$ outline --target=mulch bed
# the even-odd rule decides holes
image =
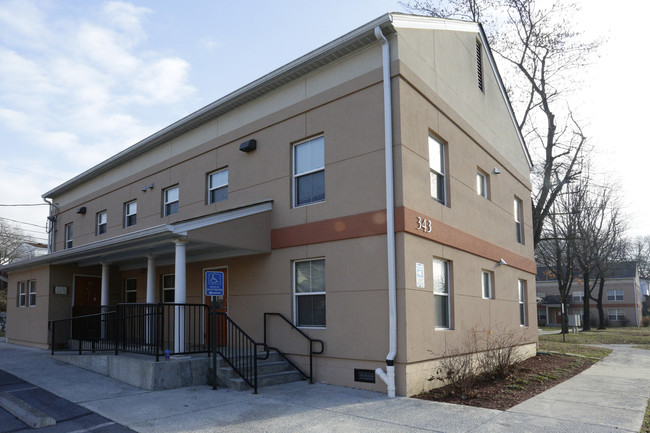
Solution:
[[[415,398],[501,410],[506,410],[570,378],[593,365],[594,361],[589,359],[559,355],[539,354],[516,364],[511,374],[505,378],[497,379],[486,377],[480,377],[469,396],[461,396],[449,385],[414,396]]]

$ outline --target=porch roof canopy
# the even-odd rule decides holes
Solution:
[[[103,263],[125,267],[135,267],[146,266],[146,257],[154,257],[159,263],[174,259],[176,240],[187,240],[186,252],[188,261],[255,254],[270,252],[270,218],[272,207],[272,201],[268,200],[254,204],[168,225],[160,225],[45,255],[13,263],[0,267],[2,271],[9,272],[49,265],[59,265],[75,263],[80,266],[98,265]]]

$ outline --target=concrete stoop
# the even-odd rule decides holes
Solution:
[[[258,378],[258,388],[292,382],[298,381],[303,379],[302,374],[298,371],[281,356],[276,352],[271,352],[266,360],[257,360]],[[217,365],[217,375],[220,381],[228,388],[241,391],[250,390],[251,388],[234,370],[225,360],[220,359]]]

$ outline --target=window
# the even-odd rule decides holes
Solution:
[[[175,303],[175,274],[167,274],[167,275],[163,275],[162,280],[162,298],[164,303]]]
[[[545,307],[537,310],[538,322],[546,322],[547,318],[546,311]]]
[[[610,301],[620,301],[624,300],[623,290],[608,290],[607,293],[607,300]]]
[[[524,280],[518,280],[519,304],[520,326],[527,326],[526,307],[526,300],[527,296],[526,283]]]
[[[429,149],[430,181],[431,186],[430,189],[431,197],[444,204],[446,203],[445,166],[445,149],[444,144],[435,139],[433,136],[429,135],[428,145]]]
[[[135,303],[137,298],[137,278],[127,278],[125,284],[125,298],[124,298],[126,303]]]
[[[73,244],[73,223],[70,223],[65,225],[65,249],[69,249],[72,248]]]
[[[572,301],[575,302],[583,302],[584,298],[584,291],[575,291],[573,292],[572,293]]]
[[[104,211],[103,212],[99,212],[97,215],[97,220],[96,235],[100,235],[106,233],[107,227],[107,213],[108,212]]]
[[[450,291],[449,270],[449,265],[447,261],[434,258],[433,261],[433,283],[434,305],[434,322],[435,328],[442,329],[450,329],[450,302],[449,295]]]
[[[482,59],[482,48],[481,44],[478,39],[477,41],[476,39],[476,48],[477,70],[477,80],[478,88],[482,91],[484,91],[483,82]]]
[[[613,321],[624,321],[625,319],[625,314],[623,309],[608,309],[608,320]]]
[[[36,282],[35,280],[31,280],[26,283],[28,283],[29,295],[29,307],[33,307],[36,306]]]
[[[129,227],[135,225],[137,221],[137,201],[133,201],[125,204],[125,227]]]
[[[294,191],[294,207],[325,201],[324,157],[324,137],[321,136],[295,145],[293,149],[294,157],[293,173]]]
[[[175,186],[164,190],[164,201],[163,216],[169,216],[178,213],[179,199],[179,187]]]
[[[488,177],[486,173],[480,170],[477,171],[476,186],[478,195],[479,195],[485,198],[489,198],[488,189]]]
[[[481,273],[482,295],[484,299],[494,299],[493,286],[493,273],[489,271],[483,270]]]
[[[17,283],[18,289],[18,294],[17,301],[18,307],[25,307],[26,305],[26,281],[22,281]]]
[[[524,242],[523,232],[522,219],[522,201],[515,197],[514,202],[514,216],[516,232],[516,238],[518,243],[523,244]]]
[[[325,281],[325,259],[317,259],[304,261],[294,262],[295,324],[299,327],[325,327],[326,323],[325,294],[326,290]]]
[[[223,169],[216,172],[209,174],[208,179],[208,203],[211,204],[220,201],[228,199],[228,169]]]

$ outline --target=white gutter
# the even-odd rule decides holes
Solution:
[[[390,68],[390,51],[388,42],[378,25],[374,30],[376,38],[382,43],[384,105],[385,147],[386,198],[387,230],[387,261],[389,308],[389,352],[386,358],[386,373],[381,368],[377,368],[375,372],[387,385],[388,397],[395,398],[395,381],[394,360],[396,356],[397,348],[396,296],[395,245],[394,212],[393,152],[392,129],[392,104]]]

